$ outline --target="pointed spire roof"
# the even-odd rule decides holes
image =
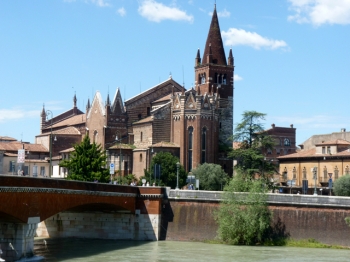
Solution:
[[[77,105],[77,102],[76,93],[75,93],[73,98],[74,106],[75,107],[77,107],[76,103]]]
[[[40,116],[42,117],[46,117],[45,106],[43,103],[43,108]]]
[[[106,105],[109,106],[110,106],[110,102],[109,93],[107,94],[107,98]]]
[[[207,39],[203,56],[203,64],[207,62],[206,60],[208,55],[212,53],[212,59],[211,63],[214,63],[220,65],[227,65],[227,63],[224,50],[219,23],[215,4],[211,22]]]

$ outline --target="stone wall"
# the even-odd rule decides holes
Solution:
[[[117,213],[113,214],[109,213],[89,213],[61,212],[39,223],[36,233],[38,237],[57,237],[61,238],[70,237],[87,238],[129,240],[158,240],[159,230],[159,222],[160,216],[156,214],[140,214],[140,212],[136,210],[136,214]]]
[[[342,197],[311,196],[279,194],[269,194],[269,209],[273,212],[273,227],[294,239],[308,239],[312,238],[324,243],[350,246],[350,238],[349,240],[350,227],[346,224],[344,219],[350,216],[350,198]],[[177,192],[171,189],[168,201],[163,207],[162,214],[162,231],[160,239],[171,240],[211,240],[216,238],[218,226],[213,216],[218,208],[223,195],[219,192],[211,192],[180,190]]]

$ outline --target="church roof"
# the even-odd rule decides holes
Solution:
[[[132,103],[142,98],[143,97],[145,97],[150,94],[157,90],[161,89],[169,85],[173,85],[174,87],[174,92],[180,91],[184,90],[184,88],[170,77],[165,81],[156,85],[149,89],[129,99],[125,101],[125,105],[131,104]]]
[[[67,126],[72,126],[76,125],[83,124],[86,122],[86,114],[79,114],[81,115],[76,115],[62,121],[57,123],[52,126],[53,128]],[[49,127],[46,128],[50,128],[50,125]]]
[[[158,143],[152,145],[152,147],[156,148],[159,147],[165,147],[167,148],[172,147],[179,148],[180,146],[176,144],[171,142],[166,142],[162,141]]]
[[[145,118],[133,123],[133,125],[141,124],[151,122],[153,121],[153,116],[149,116]]]
[[[207,64],[207,57],[208,55],[212,55],[212,59],[211,59],[210,63],[214,63],[220,65],[227,65],[222,39],[221,34],[218,18],[216,10],[216,5],[215,5],[209,30],[208,36],[207,38],[203,56],[202,60],[202,64]]]

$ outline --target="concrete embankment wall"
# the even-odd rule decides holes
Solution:
[[[350,217],[350,198],[338,197],[314,196],[274,194],[270,194],[268,199],[269,207],[273,213],[273,225],[276,230],[285,235],[287,235],[294,239],[306,239],[313,238],[323,243],[343,245],[350,246],[350,228],[345,222],[345,217]],[[218,227],[214,218],[214,214],[217,210],[222,196],[219,192],[204,192],[181,190],[178,192],[171,190],[169,194],[168,203],[163,205],[162,222],[162,238],[168,240],[202,240],[215,239],[217,235],[217,229]]]

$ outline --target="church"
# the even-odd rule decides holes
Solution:
[[[43,108],[41,115],[41,134],[36,137],[36,143],[41,144],[51,149],[52,173],[54,177],[63,177],[67,175],[67,170],[58,166],[59,160],[67,158],[72,150],[73,145],[80,142],[85,135],[89,136],[91,141],[101,145],[102,149],[107,151],[108,164],[113,163],[117,172],[121,175],[134,174],[139,177],[144,175],[144,171],[149,169],[152,157],[159,152],[169,152],[178,157],[182,165],[188,173],[202,163],[211,163],[220,164],[227,174],[232,175],[232,160],[226,157],[225,148],[232,146],[233,120],[234,60],[231,48],[226,59],[217,13],[215,5],[203,54],[198,50],[194,52],[194,87],[188,90],[175,81],[171,76],[165,81],[123,102],[121,91],[117,89],[114,96],[103,99],[101,93],[97,91],[92,101],[88,100],[85,112],[77,108],[77,96],[73,97],[73,108],[55,117]]]

